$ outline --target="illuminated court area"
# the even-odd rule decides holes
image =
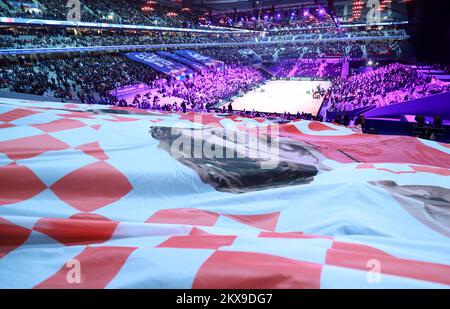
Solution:
[[[280,113],[289,112],[292,114],[299,112],[310,113],[316,116],[324,98],[315,99],[312,92],[316,91],[318,86],[326,90],[331,87],[331,82],[327,81],[294,81],[278,80],[268,82],[259,88],[247,93],[244,95],[233,100],[232,105],[234,110],[241,110],[267,112],[273,112]]]

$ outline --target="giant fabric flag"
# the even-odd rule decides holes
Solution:
[[[351,288],[450,288],[450,145],[409,137],[360,134],[352,129],[328,123],[301,121],[280,125],[262,119],[212,114],[176,114],[112,107],[0,99],[0,288]],[[253,142],[264,138],[271,142],[265,147]],[[219,145],[231,156],[220,157]]]

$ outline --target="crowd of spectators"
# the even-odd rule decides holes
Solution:
[[[306,59],[300,58],[298,59],[285,59],[279,62],[276,66],[272,67],[272,69],[276,74],[277,77],[299,77],[322,78],[328,79],[335,78],[341,75],[342,65],[341,61],[334,59],[316,58],[312,58]]]
[[[231,104],[226,103],[229,98],[250,91],[266,80],[262,72],[254,67],[242,64],[231,64],[220,70],[213,69],[195,73],[191,78],[182,80],[158,74],[147,66],[132,61],[121,55],[112,53],[108,55],[102,54],[95,55],[34,58],[21,57],[14,60],[0,59],[0,90],[6,89],[10,91],[59,98],[63,101],[104,104],[162,111],[181,112],[193,111],[200,112],[217,112],[252,117],[268,118],[281,123],[301,119],[324,121],[322,117],[309,114],[282,114],[253,111],[234,111]],[[339,77],[334,80],[332,88],[325,94],[325,105],[329,111],[339,112],[335,122],[347,125],[353,125],[347,111],[370,105],[380,106],[397,103],[434,94],[450,91],[450,85],[421,74],[411,66],[395,63],[363,73],[356,74],[344,79]],[[136,95],[132,101],[114,97],[110,94],[110,90],[139,83],[146,83],[151,90],[144,94]],[[297,69],[298,75],[308,75],[308,70],[314,67],[317,72],[325,64],[320,61],[294,62],[290,64],[301,64]],[[227,51],[216,53],[227,59]],[[333,67],[339,63],[326,64]],[[305,72],[301,67],[305,63]]]
[[[128,85],[142,82],[150,84],[159,77],[155,72],[140,64],[132,61],[123,56],[113,54],[109,55],[50,57],[35,59],[31,58],[5,59],[0,60],[0,89],[29,94],[54,97],[66,100],[74,100],[84,103],[94,103],[106,100],[109,90]]]
[[[340,78],[336,78],[331,89],[330,103],[329,110],[334,111],[348,111],[367,106],[382,106],[399,103],[410,100],[424,97],[430,95],[450,91],[450,84],[441,82],[428,76],[423,75],[419,73],[413,68],[409,66],[397,63],[393,63],[364,73],[354,75],[346,79]]]
[[[186,80],[181,81],[174,79],[169,79],[162,82],[158,82],[154,83],[155,89],[143,95],[138,94],[132,102],[127,102],[123,99],[119,100],[112,98],[112,104],[122,106],[169,111],[184,111],[188,110],[201,111],[213,110],[222,101],[236,95],[247,92],[265,80],[261,72],[253,67],[238,65],[232,65],[220,70],[210,70],[194,74],[194,76]],[[182,99],[182,102],[165,103],[162,99],[168,97]]]
[[[338,31],[336,28],[327,28],[319,27],[321,28],[292,29],[288,31],[269,31],[266,36],[268,41],[277,40],[282,37],[285,40],[310,40],[331,39],[335,40],[355,38],[372,37],[376,37],[380,38],[387,37],[403,37],[407,36],[405,29],[382,29],[384,30],[375,29],[367,30],[363,28],[353,27],[345,28]]]
[[[77,47],[102,46],[137,45],[168,44],[209,43],[240,42],[256,41],[254,37],[243,34],[217,34],[191,33],[180,32],[136,30],[88,29],[75,29],[71,28],[67,29],[39,27],[0,27],[0,48],[6,49],[11,48],[17,49],[28,48]]]
[[[292,43],[283,45],[269,46],[254,46],[252,47],[262,58],[264,62],[278,63],[282,59],[290,58],[294,59],[302,58],[309,59],[329,57],[347,57],[354,60],[369,59],[377,59],[381,55],[380,59],[393,60],[399,59],[402,55],[402,51],[400,47],[399,41],[386,40],[381,42],[365,42],[354,41],[334,43],[321,42],[313,44],[312,43],[304,44],[299,43],[297,44]]]
[[[137,83],[145,83],[150,85],[162,77],[146,66],[130,60],[124,56],[112,52],[112,54],[99,54],[45,57],[27,57],[5,58],[0,60],[0,89],[23,93],[48,96],[89,103],[107,101],[110,90]],[[296,61],[281,61],[277,77],[300,77],[335,78],[330,93],[329,111],[347,111],[366,106],[384,106],[450,90],[450,86],[446,84],[419,73],[412,67],[396,63],[344,78],[340,78],[341,63],[330,63],[322,59],[300,59]],[[177,96],[187,100],[194,106],[201,104],[208,106],[216,104],[220,98],[225,98],[235,94],[237,90],[244,91],[259,83],[263,78],[262,73],[253,70],[243,56],[236,50],[205,50],[198,51],[210,55],[216,58],[235,65],[223,72],[210,75],[199,75],[182,83],[167,83],[161,91],[164,96]]]
[[[54,97],[84,103],[111,103],[110,91],[124,86],[141,83],[157,87],[161,97],[172,96],[184,99],[192,107],[202,108],[216,104],[220,100],[250,89],[265,79],[260,71],[252,67],[241,65],[233,65],[222,71],[215,71],[198,73],[186,81],[179,82],[172,78],[158,74],[147,66],[130,60],[124,56],[116,54],[109,55],[92,55],[65,57],[47,57],[36,60],[32,58],[21,58],[14,60],[0,59],[0,89],[29,94]],[[165,78],[166,82],[162,84],[155,81]]]
[[[167,13],[172,10],[159,5],[154,7],[153,11],[147,12],[142,10],[147,1],[143,0],[111,0],[106,2],[94,0],[80,0],[80,20],[84,22],[96,22],[101,23],[106,22],[124,24],[132,24],[173,27],[192,27],[194,23],[194,15],[178,11],[176,18],[167,16]],[[39,0],[39,2],[17,0],[13,1],[5,0],[8,9],[4,8],[2,14],[8,17],[16,17],[37,19],[66,20],[69,12],[72,7],[67,7],[67,0]],[[30,9],[26,3],[32,3],[39,6]]]
[[[168,44],[209,43],[245,43],[252,47],[268,50],[267,57],[273,56],[273,49],[279,47],[283,54],[296,53],[306,58],[312,58],[320,56],[349,56],[355,58],[360,58],[375,55],[387,55],[400,56],[399,40],[392,40],[371,31],[373,41],[359,41],[358,38],[367,37],[367,32],[356,29],[349,40],[345,42],[323,41],[330,38],[320,38],[325,34],[313,32],[301,35],[302,40],[312,40],[312,42],[295,42],[283,33],[266,35],[259,33],[202,33],[162,32],[141,30],[81,29],[68,28],[68,29],[37,27],[0,27],[0,48],[6,49],[11,48],[17,49],[26,48],[77,47],[100,46],[137,45]],[[277,46],[260,44],[260,43],[277,42]],[[303,32],[299,29],[297,33]]]

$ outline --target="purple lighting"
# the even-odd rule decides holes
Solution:
[[[326,10],[324,8],[320,8],[318,11],[319,15],[323,16],[324,15],[326,14]]]
[[[308,9],[306,9],[303,11],[303,15],[304,17],[308,17],[310,13]]]

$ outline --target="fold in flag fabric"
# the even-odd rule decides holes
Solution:
[[[355,130],[334,124],[300,121],[278,125],[265,119],[194,113],[179,114],[95,105],[85,105],[0,99],[0,288],[275,288],[450,288],[450,146],[444,144],[408,137],[358,134]]]

